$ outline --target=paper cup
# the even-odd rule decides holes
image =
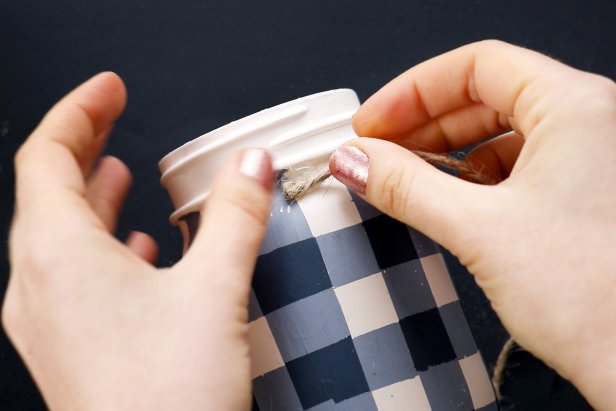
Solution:
[[[277,186],[267,232],[255,270],[249,308],[249,341],[251,349],[254,410],[498,410],[488,375],[465,318],[442,257],[434,243],[416,231],[374,209],[332,178],[297,201],[287,201]],[[243,147],[267,147],[273,152],[275,169],[283,170],[289,167],[322,167],[336,147],[355,136],[350,123],[360,103],[352,90],[342,89],[315,94],[262,111],[205,134],[170,153],[161,160],[162,184],[169,192],[176,210],[169,219],[182,230],[186,250],[199,225],[199,212],[214,173],[231,152]]]

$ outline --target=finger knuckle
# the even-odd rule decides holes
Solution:
[[[482,48],[494,48],[498,47],[509,46],[509,44],[501,40],[495,39],[484,39],[486,40],[482,40],[475,43],[476,46]]]
[[[15,297],[13,290],[10,287],[6,294],[5,299],[2,305],[1,320],[3,327],[8,336],[13,337],[18,333],[19,325],[23,323],[22,312]]]
[[[14,329],[14,325],[17,321],[16,322],[15,316],[16,310],[13,309],[10,303],[6,299],[2,307],[1,319],[3,328],[7,335],[11,335]]]
[[[613,90],[616,88],[616,82],[610,78],[607,77],[599,74],[591,73],[587,73],[588,79],[594,83],[598,88],[602,88]]]
[[[616,83],[615,81],[607,77],[595,74],[591,74],[590,77],[592,83],[596,89],[598,93],[605,95],[613,104],[616,103]]]
[[[497,39],[491,38],[483,40],[482,40],[477,43],[479,44],[489,46],[501,45],[506,44],[502,41]]]
[[[38,227],[23,227],[23,223],[12,229],[10,239],[10,262],[12,267],[16,270],[14,275],[25,277],[30,280],[34,280],[43,277],[41,273],[49,273],[62,263],[62,254],[52,251],[50,245],[57,241],[54,236],[45,230],[45,222],[37,222]],[[55,230],[50,232],[56,233],[56,227],[51,227]]]
[[[228,205],[236,210],[238,215],[246,217],[250,223],[261,226],[267,225],[269,205],[261,199],[251,190],[238,190],[227,195],[225,200]]]
[[[394,168],[388,170],[384,176],[380,194],[386,212],[395,216],[404,216],[410,205],[411,194],[413,183],[413,177],[400,168]]]
[[[14,164],[16,169],[20,168],[27,163],[31,153],[31,145],[29,142],[25,142],[27,143],[22,144],[17,151],[14,157]]]
[[[607,113],[612,114],[616,108],[616,83],[612,80],[606,77],[592,73],[583,73],[577,72],[575,76],[570,82],[572,88],[570,92],[561,100],[562,104],[566,104],[568,108],[573,109],[596,113]],[[579,104],[580,99],[584,99],[585,103],[581,108]]]

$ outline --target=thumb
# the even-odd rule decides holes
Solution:
[[[459,244],[466,243],[484,214],[481,209],[488,206],[481,199],[489,188],[460,180],[439,170],[404,148],[389,141],[369,138],[358,138],[336,150],[330,159],[329,166],[333,176],[386,214],[417,229],[454,252]]]
[[[222,169],[216,177],[210,194],[202,211],[199,230],[190,248],[181,263],[185,266],[195,267],[201,272],[206,265],[209,271],[205,274],[212,279],[221,275],[224,282],[232,285],[235,291],[248,290],[257,255],[264,236],[269,215],[273,184],[272,161],[269,153],[262,149],[248,149],[235,154]],[[242,287],[235,288],[238,280]]]

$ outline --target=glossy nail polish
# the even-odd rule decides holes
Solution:
[[[353,146],[342,146],[335,151],[330,158],[329,163],[329,167],[334,177],[351,189],[361,194],[365,194],[368,175],[369,163],[368,156],[358,148]]]
[[[267,150],[261,149],[248,149],[243,152],[241,159],[239,170],[241,174],[257,181],[267,188],[270,188],[272,184],[272,163],[271,156]]]

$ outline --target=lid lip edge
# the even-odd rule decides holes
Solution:
[[[327,160],[334,150],[336,145],[332,145],[328,148],[320,151],[321,152],[313,153],[309,158],[299,155],[287,161],[282,161],[279,159],[274,159],[274,163],[273,166],[274,170],[280,171],[301,164],[314,163],[327,165]],[[191,212],[199,211],[211,193],[211,189],[207,189],[179,206],[173,210],[169,217],[169,221],[172,225],[176,226],[181,218]],[[349,122],[338,127],[348,127],[350,124],[350,119]]]
[[[197,207],[197,210],[192,210],[193,211],[198,211],[210,195],[211,190],[207,190],[206,192],[202,193],[183,205],[174,210],[169,216],[169,221],[174,227],[178,224],[181,218],[191,212],[191,208]]]
[[[203,135],[203,137],[213,133],[222,134],[211,142],[207,142],[188,151],[167,165],[165,169],[161,172],[160,183],[165,186],[164,182],[172,175],[189,165],[200,157],[217,150],[223,149],[226,150],[225,146],[232,145],[246,138],[261,132],[263,127],[259,126],[252,129],[244,129],[245,133],[235,133],[234,137],[228,140],[223,136],[228,130],[222,130],[224,126],[211,131]],[[283,107],[281,111],[296,108],[295,112],[288,112],[287,116],[269,121],[265,128],[289,122],[305,115],[308,110],[306,106],[299,104],[287,107]],[[236,121],[248,119],[248,116]],[[238,130],[229,130],[230,134]]]
[[[171,164],[162,172],[159,180],[162,186],[166,188],[166,183],[173,175],[190,166],[194,161],[198,161],[200,157],[209,153],[208,146],[206,146],[197,148]],[[336,122],[335,124],[326,124],[321,131],[331,130],[347,126],[351,124],[353,112],[346,112],[340,114],[338,118],[335,118]],[[270,151],[274,155],[281,148],[291,143],[289,142],[279,142],[273,145],[272,144],[261,147]]]
[[[174,164],[180,160],[174,158],[182,151],[192,145],[196,144],[197,141],[202,139],[214,132],[218,132],[237,124],[238,122],[245,121],[271,111],[280,109],[290,105],[300,103],[310,99],[330,94],[343,93],[350,92],[356,96],[358,95],[352,88],[336,88],[304,96],[269,107],[248,115],[237,119],[192,139],[171,151],[162,157],[157,164],[161,175],[164,175],[166,171],[173,167]]]

